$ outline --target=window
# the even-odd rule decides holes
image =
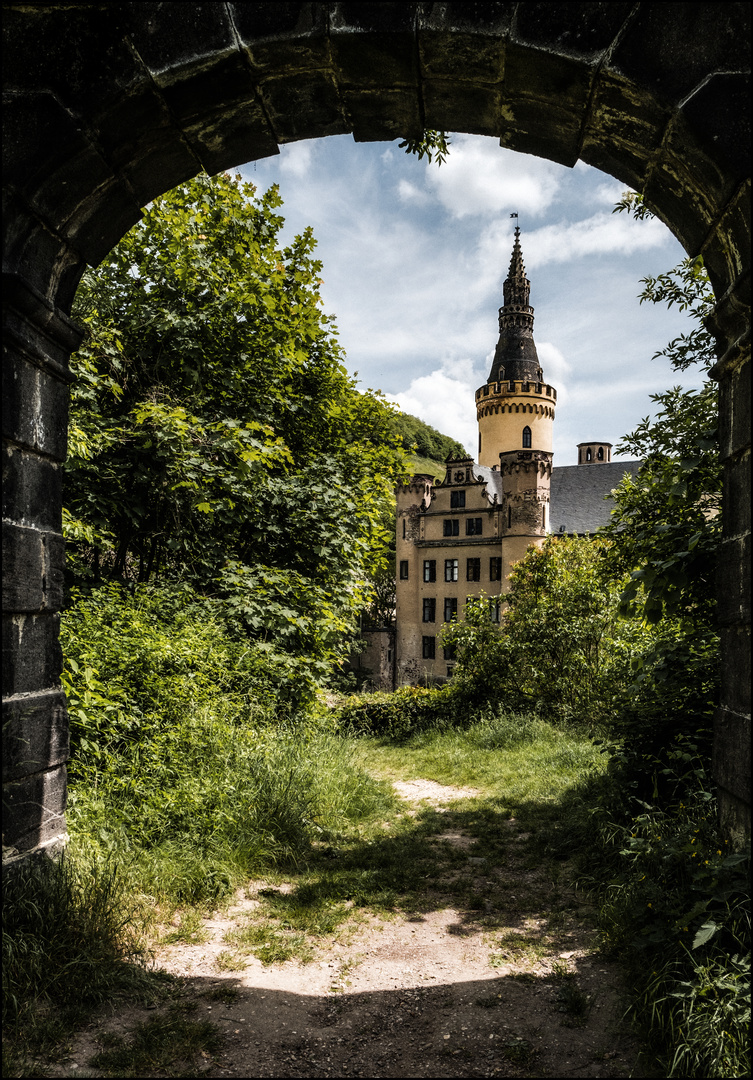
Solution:
[[[407,580],[409,576],[409,560],[400,560],[400,580]]]
[[[436,598],[423,598],[423,622],[436,622]]]
[[[444,621],[449,622],[453,620],[453,618],[457,618],[457,598],[445,598],[444,603]]]
[[[480,558],[469,558],[467,561],[467,581],[480,581],[480,572],[481,562]]]
[[[508,506],[508,519],[507,526],[509,530],[511,527],[511,506]]]
[[[491,599],[489,605],[490,621],[493,623],[500,623],[500,600]]]
[[[482,444],[482,437],[480,432],[479,431],[478,446],[478,451],[480,455]]]
[[[526,425],[523,430],[522,437],[522,444],[523,448],[531,448],[532,444],[532,435],[530,427]]]
[[[459,519],[445,519],[444,522],[443,535],[446,537],[459,535]]]
[[[466,535],[482,535],[482,518],[469,518],[466,519]]]
[[[402,536],[404,540],[406,537],[406,522],[405,518],[403,518],[402,525]]]
[[[424,560],[423,567],[423,578],[424,582],[436,582],[436,560]]]
[[[446,660],[456,660],[456,650],[455,646],[447,646],[443,648],[443,658]]]
[[[435,636],[423,636],[422,641],[422,651],[423,659],[435,659]]]
[[[447,666],[447,677],[451,677],[453,674],[453,667],[449,666]]]
[[[458,559],[452,560],[445,560],[445,581],[452,582],[458,580]]]
[[[490,560],[490,569],[489,573],[490,581],[498,581],[502,579],[502,561],[501,557],[492,557]]]
[[[586,461],[589,462],[592,460],[592,452],[590,447],[588,447],[586,453]]]
[[[604,451],[602,447],[599,447],[597,454],[597,458],[600,462],[604,460]]]
[[[453,491],[451,494],[451,508],[464,508],[466,503],[466,495],[465,491]]]

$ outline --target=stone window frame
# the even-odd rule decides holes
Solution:
[[[431,560],[424,560],[423,565],[423,581],[426,583],[431,583],[436,582],[436,559]]]
[[[423,598],[422,622],[427,623],[431,622],[432,623],[436,622],[436,598],[430,597]]]
[[[480,582],[481,578],[481,561],[480,557],[467,558],[467,573],[466,580],[470,582]]]
[[[459,559],[445,559],[445,576],[444,578],[445,582],[455,582],[459,580],[458,576],[459,570]]]
[[[409,560],[401,560],[399,568],[399,580],[409,580]]]
[[[436,638],[432,635],[424,635],[422,638],[422,658],[431,660],[435,659],[436,653]]]

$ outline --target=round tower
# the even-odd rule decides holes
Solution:
[[[477,418],[479,429],[478,461],[481,466],[500,467],[500,455],[517,451],[533,451],[552,455],[552,434],[557,391],[545,382],[533,337],[534,309],[529,304],[530,282],[526,277],[520,242],[520,229],[516,226],[514,244],[507,278],[503,285],[504,302],[499,311],[499,337],[488,381],[476,391]]]

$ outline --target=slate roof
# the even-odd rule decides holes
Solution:
[[[600,527],[608,523],[614,500],[604,499],[605,495],[617,486],[626,472],[634,478],[643,462],[637,461],[615,461],[607,463],[556,467],[552,469],[550,497],[550,531],[554,534],[560,533],[581,535],[594,533]]]
[[[498,503],[501,504],[503,497],[503,478],[500,472],[489,467],[478,465],[473,465],[473,473],[476,478],[484,481],[487,485],[486,495],[490,503],[493,502],[494,495],[496,494],[498,498]]]

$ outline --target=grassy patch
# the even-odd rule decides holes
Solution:
[[[155,1016],[137,1026],[125,1037],[110,1034],[104,1041],[105,1047],[91,1059],[91,1066],[103,1070],[110,1076],[154,1075],[158,1072],[168,1076],[198,1076],[199,1055],[206,1057],[218,1050],[221,1044],[221,1036],[212,1022],[191,1020],[182,1015],[179,1010],[174,1009],[166,1014]]]

